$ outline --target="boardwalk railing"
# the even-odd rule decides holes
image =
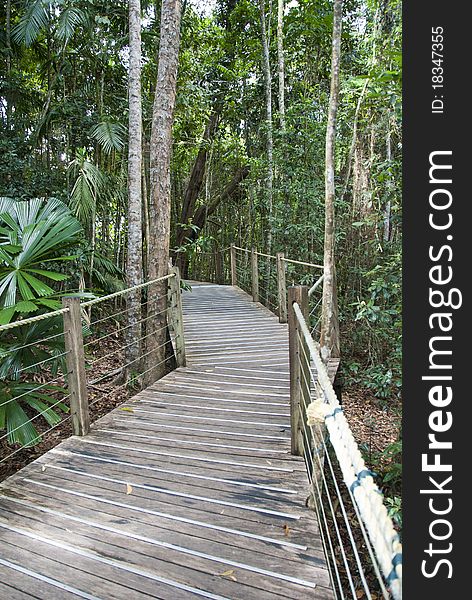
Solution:
[[[251,295],[254,301],[261,303],[278,316],[281,323],[287,323],[288,308],[287,285],[304,284],[310,284],[309,296],[310,300],[309,320],[310,330],[315,337],[319,338],[320,328],[323,273],[323,265],[287,258],[284,253],[280,252],[275,255],[263,253],[253,249],[242,248],[232,244],[230,248],[231,284],[239,287]]]
[[[329,375],[309,326],[309,287],[295,286],[288,289],[291,416],[291,453],[304,457],[310,483],[311,503],[317,515],[333,587],[337,598],[358,598],[361,591],[369,599],[377,597],[400,599],[402,578],[402,547],[383,501],[382,495],[374,480],[374,474],[367,469],[334,390]]]
[[[141,388],[147,375],[170,370],[172,365],[185,366],[185,347],[179,273],[177,268],[171,267],[168,275],[106,296],[82,302],[79,296],[68,296],[63,298],[63,308],[0,326],[0,451],[0,466],[8,471],[13,469],[15,456],[25,448],[50,439],[51,433],[61,427],[61,433],[55,433],[56,438],[67,436],[67,432],[80,436],[88,433],[90,426],[90,413],[97,417],[109,410],[110,404],[118,404]],[[139,317],[130,325],[127,317],[131,311],[139,312]],[[166,331],[165,342],[156,345],[155,340],[159,333]],[[156,285],[164,288],[163,296],[149,293]],[[139,293],[138,308],[129,299]],[[132,352],[137,346],[140,352]],[[131,329],[133,336],[127,335]]]

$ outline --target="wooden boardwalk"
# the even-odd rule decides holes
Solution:
[[[191,292],[184,293],[184,314],[188,367],[176,370],[94,424],[91,433],[83,438],[70,438],[4,482],[0,487],[0,599],[36,598],[46,600],[71,598],[130,599],[158,598],[170,600],[192,598],[259,600],[295,598],[324,600],[333,598],[317,524],[313,513],[304,506],[308,491],[303,459],[290,456],[288,349],[287,326],[279,324],[276,317],[237,288],[195,283]]]

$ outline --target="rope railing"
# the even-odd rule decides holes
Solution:
[[[320,286],[324,279],[324,273],[313,285],[309,290],[308,292],[308,296],[311,297],[314,293]]]
[[[321,292],[324,275],[315,279],[312,269],[324,268],[319,264],[288,258],[281,252],[275,255],[261,252],[232,244],[230,248],[231,285],[239,287],[252,296],[253,301],[262,303],[272,312],[278,316],[281,323],[287,323],[287,278],[293,285],[308,281],[312,284],[310,290],[310,296],[313,296],[313,308],[310,321],[312,334],[319,336],[319,326],[321,321],[320,298],[319,302],[315,297]]]
[[[127,395],[135,393],[137,384],[142,384],[145,376],[148,384],[174,365],[185,366],[185,346],[179,272],[177,268],[170,266],[168,275],[100,297],[82,302],[80,295],[64,295],[62,309],[19,320],[0,327],[0,383],[6,392],[0,401],[0,410],[11,415],[13,410],[17,413],[16,421],[6,421],[4,431],[0,430],[0,464],[8,464],[19,453],[46,440],[51,431],[63,428],[53,441],[57,443],[71,432],[76,435],[87,435],[90,425],[90,409],[98,404],[94,409],[94,418],[109,407],[104,401],[112,398],[119,402],[125,399],[123,392]],[[123,308],[123,302],[129,294],[145,290],[157,283],[163,284],[166,290],[160,294],[147,295],[143,301],[134,302]],[[91,321],[89,312],[95,306],[99,314]],[[38,340],[34,337],[38,327],[43,334]],[[137,314],[131,323],[128,319],[134,310]],[[131,354],[139,344],[139,356]],[[70,423],[71,427],[63,429],[65,423]]]
[[[285,262],[293,264],[321,269],[325,269],[323,265],[306,262],[287,258],[285,258],[281,259]]]
[[[292,452],[304,456],[314,505],[322,533],[322,538],[332,582],[337,598],[357,598],[357,592],[362,589],[367,598],[379,597],[401,599],[402,567],[402,546],[373,475],[366,465],[339,402],[317,345],[313,339],[308,323],[309,313],[307,287],[303,293],[296,288],[291,294],[289,313],[291,399]],[[358,524],[354,529],[350,512],[356,516]],[[361,546],[367,550],[364,554],[359,551]]]

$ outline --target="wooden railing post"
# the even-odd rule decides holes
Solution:
[[[175,337],[175,350],[177,366],[182,367],[186,366],[185,340],[184,331],[180,282],[180,272],[178,267],[174,266],[170,266],[169,273],[173,273],[176,275],[169,279],[170,296],[169,301],[169,313]]]
[[[279,317],[279,323],[287,323],[287,296],[286,281],[285,268],[284,253],[279,252],[276,256],[277,260],[277,273],[278,295]]]
[[[303,402],[308,403],[309,393],[305,381],[310,382],[309,366],[304,356],[309,356],[308,349],[304,341],[303,335],[298,325],[298,321],[293,309],[293,304],[297,302],[306,320],[308,316],[308,286],[290,286],[288,290],[288,308],[289,342],[290,388],[291,443],[291,454],[302,456],[304,447],[302,430],[304,425],[301,421],[305,412],[301,409]]]
[[[230,247],[230,251],[231,273],[231,285],[233,286],[237,286],[237,281],[236,260],[236,252],[235,245],[232,243]]]
[[[215,255],[215,282],[218,284],[224,284],[224,278],[223,274],[224,270],[223,253],[223,250],[216,250]]]
[[[254,302],[259,302],[259,284],[258,261],[258,257],[257,253],[253,247],[251,250],[251,263],[252,285],[252,296]]]
[[[64,297],[62,301],[63,307],[69,309],[63,315],[65,347],[67,371],[68,371],[67,380],[70,397],[70,406],[72,421],[72,426],[73,434],[79,436],[85,436],[90,430],[90,418],[88,401],[82,328],[82,317],[79,297]]]

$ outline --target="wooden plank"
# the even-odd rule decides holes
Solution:
[[[75,455],[67,454],[58,456],[55,465],[63,468],[74,469],[92,477],[96,476],[101,477],[106,467],[106,474],[105,481],[110,479],[122,482],[122,490],[126,492],[125,488],[128,483],[133,487],[143,488],[173,497],[189,498],[211,505],[213,510],[225,510],[232,507],[258,514],[262,513],[281,520],[296,520],[300,518],[301,498],[294,499],[292,495],[280,494],[274,491],[227,484],[221,481],[201,480],[160,471],[152,471],[153,467],[146,465],[141,469],[124,460],[118,464],[111,462],[120,458],[109,456],[95,457],[84,453]],[[275,487],[275,480],[265,477],[261,482],[267,482],[267,486]],[[293,482],[286,479],[286,489],[292,489]],[[218,478],[218,473],[208,473],[208,477]],[[165,468],[171,465],[167,464],[161,468],[169,471],[178,469]],[[210,488],[213,483],[214,489]]]
[[[250,531],[223,528],[204,521],[196,521],[185,517],[179,520],[173,514],[155,511],[152,507],[147,511],[141,506],[135,504],[133,499],[109,500],[97,489],[94,494],[81,493],[76,490],[69,490],[70,496],[62,488],[36,486],[33,493],[21,493],[21,499],[51,509],[75,515],[80,506],[80,514],[84,511],[89,511],[93,515],[109,519],[111,523],[135,527],[138,532],[152,528],[159,529],[162,539],[172,542],[176,533],[187,536],[184,543],[192,543],[193,538],[200,540],[209,540],[247,551],[249,546],[251,552],[275,557],[287,561],[323,563],[324,557],[321,545],[306,547],[293,541],[293,534],[301,531],[291,529],[279,540],[271,541],[269,537],[259,536]]]
[[[53,502],[46,496],[40,498],[40,502],[27,499],[12,499],[0,500],[3,506],[14,514],[41,519],[50,519],[66,528],[79,521],[87,535],[97,537],[102,532],[115,533],[123,547],[131,545],[135,539],[154,545],[156,548],[170,550],[181,548],[180,554],[191,552],[202,555],[214,557],[214,561],[250,572],[265,571],[269,565],[274,577],[287,575],[301,579],[314,573],[318,575],[317,582],[326,583],[327,574],[323,566],[323,556],[317,558],[299,550],[290,552],[285,549],[265,546],[259,542],[259,550],[255,551],[255,545],[228,542],[228,537],[214,531],[212,536],[201,537],[197,535],[188,535],[188,526],[179,526],[167,529],[160,523],[147,521],[144,536],[142,524],[132,519],[119,519],[118,524],[116,517],[91,505],[90,501],[80,500],[81,511],[79,519],[74,511],[59,501]],[[239,567],[236,562],[246,566]],[[126,545],[126,539],[131,541]],[[320,568],[324,570],[318,574]]]
[[[109,554],[102,555],[94,550],[70,544],[71,535],[67,536],[67,532],[50,539],[41,534],[23,529],[24,532],[35,537],[31,538],[16,534],[12,539],[14,532],[5,534],[8,541],[8,555],[15,554],[18,561],[26,554],[25,560],[37,570],[52,578],[55,574],[69,586],[85,590],[86,596],[95,600],[124,600],[122,599],[143,600],[147,598],[156,598],[160,600],[174,600],[176,597],[186,599],[198,597],[215,597],[205,592],[202,582],[197,581],[195,586],[186,585],[170,574],[166,577],[156,573],[145,567],[138,567],[114,556],[114,547],[108,549]],[[58,530],[52,526],[50,530],[57,534]],[[34,544],[30,551],[32,540]]]
[[[77,495],[85,494],[96,498],[97,506],[101,503],[116,503],[125,510],[121,517],[127,519],[136,517],[134,511],[140,514],[144,512],[160,519],[166,518],[172,521],[190,521],[197,529],[197,536],[200,528],[237,532],[250,539],[257,538],[272,544],[277,540],[283,545],[290,543],[315,551],[321,547],[318,530],[315,522],[309,515],[302,516],[300,520],[291,522],[260,513],[243,511],[233,507],[226,507],[222,510],[214,511],[212,506],[190,499],[161,495],[149,490],[138,488],[132,490],[132,498],[128,498],[126,483],[116,483],[93,478],[89,475],[77,472],[49,469],[44,472],[23,480],[33,493],[44,488],[50,494],[57,493],[65,503],[72,502]],[[13,490],[6,490],[16,497],[24,497],[24,493]],[[285,525],[289,526],[288,532]]]
[[[172,600],[172,595],[166,595],[165,589],[160,589],[158,595],[145,592],[139,589],[143,585],[139,577],[127,572],[126,577],[119,571],[102,564],[96,563],[93,559],[81,557],[36,540],[22,536],[12,531],[2,530],[2,556],[38,574],[73,588],[98,600],[105,598],[109,600],[122,600],[127,597],[133,600],[143,600],[150,597],[165,600]],[[34,594],[36,588],[36,579],[32,580],[31,590]],[[62,599],[63,595],[57,594],[55,598]],[[12,572],[10,580],[17,576]],[[45,600],[55,595],[42,597]]]
[[[114,577],[121,572],[128,574],[138,569],[143,573],[141,586],[151,597],[159,597],[163,587],[154,585],[161,578],[157,573],[165,572],[175,581],[194,586],[216,594],[227,594],[230,598],[236,593],[250,600],[269,599],[274,596],[304,600],[308,591],[315,588],[313,580],[293,578],[289,575],[265,569],[261,572],[257,572],[257,568],[239,561],[232,561],[215,556],[201,557],[194,552],[190,555],[170,547],[163,547],[147,536],[127,536],[129,541],[117,532],[118,528],[111,531],[104,526],[100,529],[96,529],[87,524],[78,521],[74,522],[73,544],[71,540],[70,522],[59,516],[49,516],[47,525],[34,510],[24,507],[19,510],[4,506],[3,514],[9,514],[9,527],[21,532],[28,539],[45,545],[49,544],[68,553],[97,562],[96,569],[109,565],[115,569]],[[231,565],[237,573],[237,582],[216,575],[225,572]],[[25,528],[26,523],[34,524],[34,533]],[[326,576],[326,570],[320,570],[319,578]],[[132,550],[127,549],[132,538]],[[281,587],[282,581],[284,596],[280,595]],[[11,532],[7,531],[7,541]],[[191,568],[187,567],[191,559]],[[313,575],[315,569],[310,569]]]

